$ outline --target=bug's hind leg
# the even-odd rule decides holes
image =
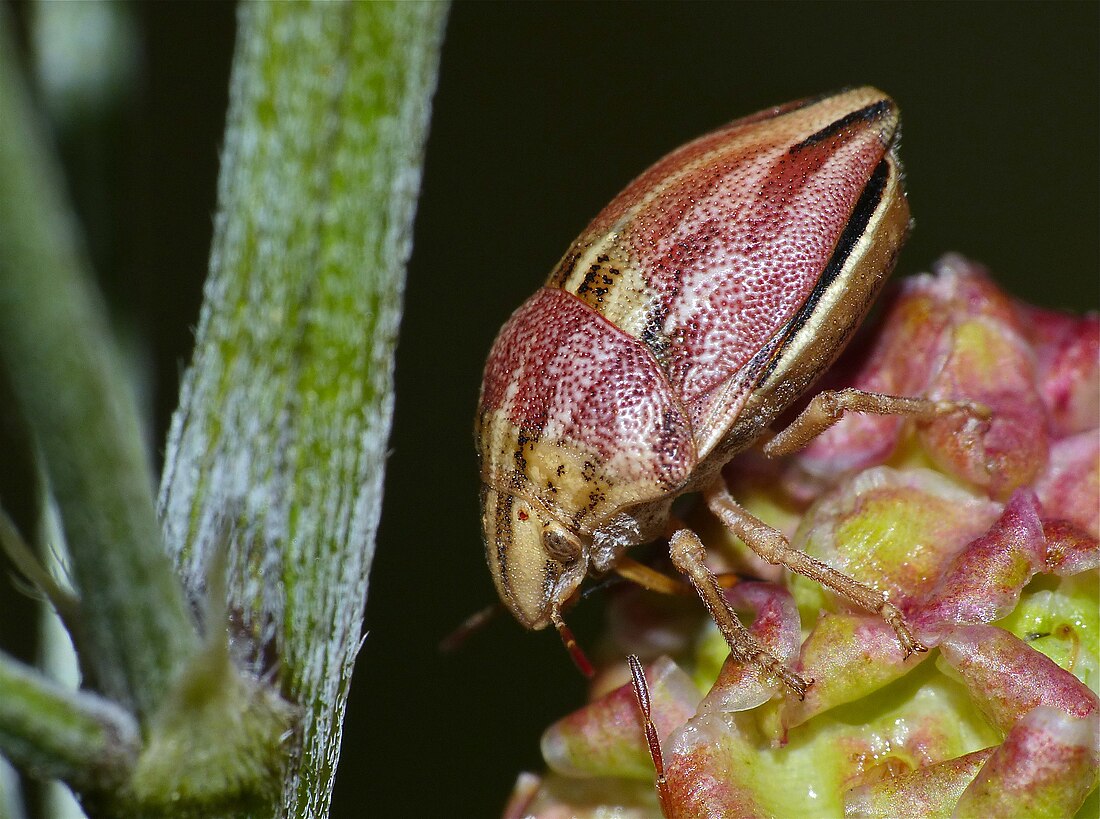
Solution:
[[[726,641],[733,656],[740,661],[756,665],[770,675],[779,679],[803,699],[812,680],[806,680],[791,670],[762,646],[740,621],[724,595],[717,577],[705,565],[705,549],[698,536],[689,529],[681,529],[672,536],[669,543],[670,555],[674,564],[686,576],[705,605]]]
[[[868,586],[792,547],[784,535],[755,517],[735,502],[723,483],[719,482],[704,493],[707,506],[730,531],[769,563],[782,565],[831,589],[856,606],[879,615],[894,629],[907,657],[914,652],[924,652],[928,649],[915,638],[900,610],[888,601],[883,593]]]
[[[982,420],[988,420],[992,412],[985,405],[967,400],[937,400],[872,393],[852,388],[838,390],[826,390],[816,395],[790,425],[776,434],[762,446],[764,453],[770,457],[788,454],[799,450],[838,421],[848,412],[855,412],[912,417],[924,421],[958,413]]]

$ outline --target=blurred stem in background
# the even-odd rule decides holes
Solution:
[[[73,581],[81,597],[81,639],[86,652],[83,665],[100,691],[145,719],[155,712],[172,681],[199,644],[178,583],[163,550],[152,498],[153,479],[131,390],[108,330],[103,306],[93,284],[80,233],[67,202],[60,173],[19,76],[5,14],[0,51],[0,221],[0,358],[42,457],[64,527]]]

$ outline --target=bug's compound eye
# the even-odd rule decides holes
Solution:
[[[580,544],[575,537],[571,537],[565,529],[555,521],[549,521],[546,526],[543,538],[544,547],[549,557],[565,565],[571,565],[581,557],[582,551]]]
[[[510,493],[487,488],[483,492],[482,514],[489,565],[501,599],[519,622],[531,629],[541,629],[549,624],[552,609],[565,601],[581,583],[587,570],[580,541],[542,507]]]

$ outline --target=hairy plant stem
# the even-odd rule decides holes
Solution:
[[[183,382],[181,404],[172,424],[160,500],[167,542],[190,595],[202,596],[209,560],[228,545],[228,598],[237,654],[258,674],[276,670],[285,695],[301,709],[277,813],[288,816],[327,816],[351,674],[357,652],[380,506],[385,455],[392,409],[392,364],[424,144],[447,5],[409,2],[331,5],[242,4],[219,192],[216,232],[194,358]]]

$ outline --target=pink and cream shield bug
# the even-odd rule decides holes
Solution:
[[[482,483],[481,502],[488,563],[501,600],[523,625],[536,630],[552,623],[572,642],[560,614],[588,573],[619,572],[646,585],[661,586],[666,579],[630,560],[625,551],[667,533],[671,503],[686,492],[702,492],[709,508],[738,536],[766,559],[822,582],[858,606],[879,613],[893,626],[906,651],[924,650],[886,596],[791,548],[784,537],[739,507],[721,482],[720,470],[733,456],[769,434],[769,426],[836,359],[888,276],[911,222],[896,150],[899,115],[893,99],[867,86],[776,107],[741,119],[673,151],[639,176],[597,216],[568,250],[542,287],[513,314],[496,339],[486,365],[476,424]],[[801,695],[809,684],[759,647],[737,619],[705,564],[703,545],[692,531],[680,528],[669,539],[671,558],[703,600],[736,656],[764,667]],[[792,425],[763,444],[769,456],[795,451],[849,410],[928,416],[961,410],[981,414],[973,405],[844,391],[820,393]]]

